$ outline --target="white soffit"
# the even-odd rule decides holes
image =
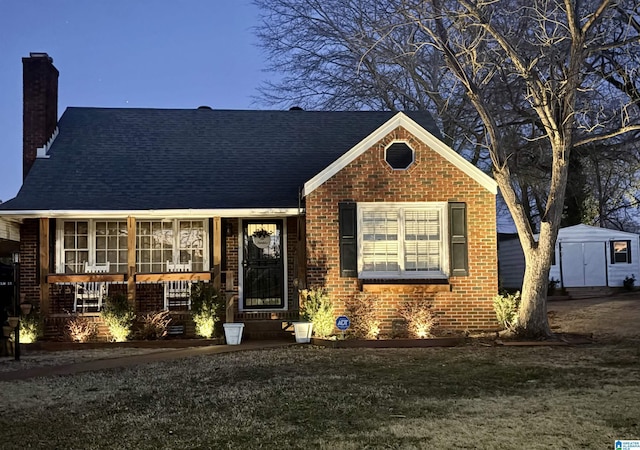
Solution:
[[[377,142],[398,127],[402,127],[437,153],[493,194],[497,194],[497,182],[469,162],[402,112],[398,112],[393,117],[323,170],[305,183],[302,194],[304,198],[366,151]]]
[[[0,219],[4,217],[10,220],[47,217],[52,218],[123,218],[131,216],[137,218],[158,218],[162,219],[183,218],[197,218],[202,219],[215,217],[232,218],[276,218],[292,216],[297,216],[301,211],[296,208],[248,208],[244,209],[201,209],[133,210],[37,210],[23,211],[0,210]]]

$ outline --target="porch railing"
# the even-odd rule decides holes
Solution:
[[[127,285],[129,281],[128,275],[123,273],[87,273],[83,274],[53,274],[47,275],[46,280],[49,285],[67,286],[72,290],[78,284],[91,282],[121,285]],[[134,275],[134,285],[149,284],[161,284],[172,281],[211,282],[215,279],[213,272],[168,272],[166,273],[138,273]],[[220,288],[224,282],[224,287],[221,292],[225,295],[226,305],[226,318],[227,322],[233,322],[235,315],[237,299],[237,287],[235,284],[235,271],[221,271],[221,277],[215,280]]]

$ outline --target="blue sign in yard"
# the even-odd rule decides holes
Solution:
[[[350,321],[348,317],[346,316],[339,316],[336,320],[336,326],[339,330],[344,331],[348,329],[350,325]]]

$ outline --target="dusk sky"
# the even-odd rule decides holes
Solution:
[[[247,0],[194,0],[186,1],[164,0],[0,0],[0,159],[0,200],[7,201],[15,196],[22,183],[22,58],[33,52],[47,52],[59,71],[59,116],[70,106],[115,107],[191,108],[206,105],[219,109],[258,109],[251,96],[258,94],[256,88],[270,76],[262,71],[266,64],[252,30],[257,23],[258,10]]]

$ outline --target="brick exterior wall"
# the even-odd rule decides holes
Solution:
[[[162,310],[164,307],[164,285],[157,283],[136,283],[136,311],[143,313]]]
[[[238,255],[238,220],[226,219],[230,224],[230,234],[226,235],[223,249],[222,262],[222,271],[231,271],[233,274],[234,282],[234,286],[229,286],[229,290],[237,289],[238,283],[238,270],[239,266]],[[228,288],[223,284],[223,290]]]
[[[30,302],[38,308],[40,303],[39,277],[38,273],[39,267],[38,255],[39,239],[38,240],[39,230],[39,219],[27,219],[20,225],[20,294],[26,294],[26,301]]]
[[[297,218],[291,217],[286,219],[287,229],[287,265],[286,269],[288,285],[287,286],[287,301],[289,310],[297,309],[298,302],[297,299],[297,290],[293,283],[296,276],[295,270],[297,239]]]
[[[367,202],[466,202],[467,209],[469,276],[449,278],[451,292],[429,292],[429,286],[420,284],[394,287],[376,295],[382,333],[392,336],[395,322],[399,319],[398,308],[406,300],[418,300],[430,303],[438,316],[441,328],[455,330],[485,330],[498,328],[491,301],[497,292],[497,262],[495,196],[468,176],[402,128],[398,127],[306,197],[307,255],[307,282],[310,287],[325,286],[336,305],[336,315],[345,313],[345,302],[362,291],[362,283],[356,278],[340,277],[338,202],[348,201]],[[415,161],[407,171],[393,171],[384,160],[384,148],[395,140],[406,141],[415,151]]]

